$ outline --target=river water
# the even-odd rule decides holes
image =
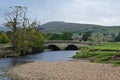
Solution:
[[[41,53],[35,54],[24,56],[19,57],[15,58],[8,58],[0,59],[0,80],[12,80],[10,78],[6,77],[4,73],[5,73],[7,69],[16,65],[20,65],[31,62],[42,61],[51,61],[49,62],[58,61],[63,61],[72,60],[72,58],[71,57],[78,51],[71,50],[73,51],[45,51]]]

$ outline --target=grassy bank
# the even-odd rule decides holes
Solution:
[[[77,52],[76,55],[73,56],[73,58],[82,59],[87,59],[91,61],[92,62],[108,63],[111,63],[115,65],[120,65],[120,43],[110,42],[112,43],[102,43],[101,45],[97,46],[89,46],[81,48],[80,52]]]

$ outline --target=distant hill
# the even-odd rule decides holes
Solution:
[[[71,32],[75,33],[79,32],[92,31],[96,32],[97,33],[116,33],[120,32],[120,26],[104,26],[100,25],[88,24],[84,24],[74,23],[70,23],[58,21],[52,21],[54,22],[49,22],[45,24],[41,25],[41,31],[46,33],[51,32]]]
[[[75,23],[71,23],[59,21],[52,21],[54,22],[49,22],[45,24],[41,25],[40,30],[45,33],[51,33],[52,32],[53,33],[58,32],[56,33],[63,32],[68,32],[77,33],[81,32],[92,31],[96,33],[119,33],[120,31],[120,26],[106,26],[91,24],[85,24]],[[6,27],[0,26],[0,31],[6,31],[10,30],[10,29]]]
[[[6,27],[0,26],[0,31],[6,31],[10,30],[10,29]]]

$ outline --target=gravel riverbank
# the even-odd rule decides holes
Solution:
[[[24,80],[120,80],[120,67],[112,67],[112,65],[110,64],[103,64],[87,62],[71,61],[65,61],[61,62],[36,62],[30,63],[15,67],[15,68],[10,69],[7,73],[7,74],[13,78],[15,78],[12,80],[19,80],[17,79]]]

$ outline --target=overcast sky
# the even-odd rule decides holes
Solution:
[[[5,10],[8,10],[10,6],[23,6],[28,7],[28,9],[29,15],[31,19],[35,19],[35,18],[41,22],[42,24],[51,21],[63,21],[70,22],[94,24],[107,25],[120,25],[120,0],[1,0],[0,5],[0,23],[1,25],[4,21],[3,16],[3,12],[4,14]]]

